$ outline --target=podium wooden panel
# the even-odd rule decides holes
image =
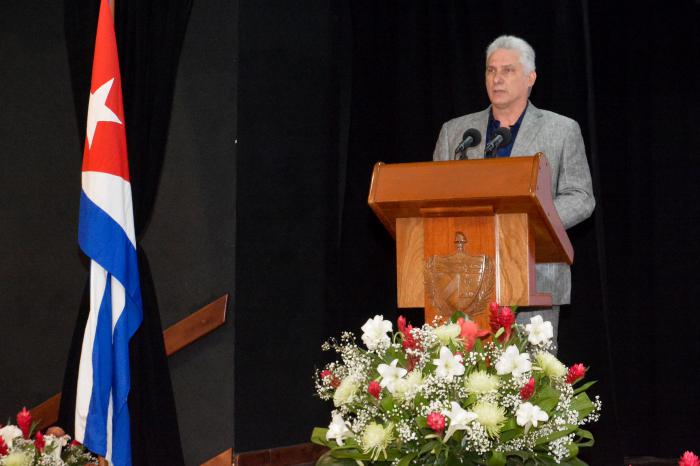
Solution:
[[[427,322],[438,314],[425,290],[425,261],[433,255],[444,256],[454,253],[455,232],[462,231],[467,237],[465,252],[470,255],[487,255],[495,264],[495,288],[491,299],[503,305],[532,306],[551,306],[551,295],[537,292],[534,265],[538,262],[573,262],[573,249],[551,199],[551,173],[544,154],[539,153],[533,156],[475,160],[390,164],[376,163],[367,202],[396,241],[397,259],[397,298],[399,307],[425,307]]]

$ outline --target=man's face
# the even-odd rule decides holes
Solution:
[[[505,49],[498,49],[487,58],[485,74],[486,87],[489,99],[493,106],[499,109],[507,110],[516,107],[525,106],[529,93],[529,88],[533,86],[536,78],[536,72],[525,73],[523,66],[519,59],[519,53],[513,50]]]

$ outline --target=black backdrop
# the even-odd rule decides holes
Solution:
[[[599,205],[593,217],[570,231],[576,251],[573,304],[562,309],[561,356],[567,363],[586,362],[604,400],[604,418],[594,429],[598,442],[589,459],[594,464],[619,464],[623,454],[675,457],[685,449],[700,449],[694,426],[700,412],[695,390],[700,352],[696,332],[700,319],[696,311],[699,208],[696,178],[698,137],[691,119],[698,110],[698,3],[684,0],[664,3],[544,1],[531,2],[384,1],[305,2],[303,6],[280,1],[241,2],[240,108],[237,201],[237,238],[236,450],[241,451],[305,441],[313,424],[327,425],[329,407],[312,397],[311,372],[323,361],[317,345],[342,329],[356,329],[375,312],[396,317],[393,243],[366,206],[366,195],[373,163],[429,160],[442,121],[486,106],[482,72],[486,44],[500,33],[512,33],[528,39],[537,51],[539,76],[531,98],[537,105],[575,118],[583,127]],[[408,313],[414,323],[421,318],[415,310]]]
[[[237,452],[307,441],[312,425],[327,425],[329,407],[313,397],[311,374],[322,362],[320,342],[344,329],[356,329],[372,314],[396,316],[393,242],[365,205],[373,162],[429,160],[440,123],[449,118],[482,108],[486,103],[482,83],[483,49],[499,33],[515,33],[527,38],[538,51],[538,79],[532,98],[538,106],[574,117],[583,126],[599,204],[593,217],[569,232],[576,248],[573,304],[563,310],[561,355],[565,361],[588,363],[605,403],[591,464],[618,464],[621,454],[676,457],[683,449],[700,449],[694,425],[700,410],[695,394],[698,377],[697,257],[700,209],[696,179],[698,136],[692,119],[698,110],[698,3],[687,0],[661,3],[546,1],[438,2],[400,1],[240,1],[240,12],[229,1],[195,0],[181,61],[162,181],[146,243],[165,327],[226,291],[234,291],[227,327],[170,360],[186,464],[196,464],[233,444]],[[74,113],[61,2],[39,8],[25,2],[7,2],[0,17],[0,100],[3,106],[0,129],[2,240],[0,333],[8,350],[0,360],[0,403],[5,419],[21,403],[35,404],[59,390],[63,362],[74,323],[84,274],[75,243],[82,128]],[[240,44],[238,103],[240,117],[236,135],[236,39]],[[233,372],[230,368],[235,338],[235,402],[231,407]],[[417,324],[420,312],[404,312]]]

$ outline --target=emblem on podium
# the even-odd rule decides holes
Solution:
[[[464,313],[474,320],[486,311],[486,306],[493,294],[495,279],[492,261],[488,256],[484,255],[469,256],[464,250],[464,246],[467,240],[464,234],[458,231],[455,235],[455,253],[445,256],[434,255],[429,257],[425,264],[425,282],[426,292],[439,315],[447,319],[455,312],[460,311]]]

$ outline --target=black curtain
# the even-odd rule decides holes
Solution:
[[[620,423],[625,452],[630,455],[653,454],[657,456],[676,457],[686,449],[700,449],[700,441],[694,426],[700,414],[700,405],[692,387],[697,386],[700,351],[697,334],[700,318],[693,305],[699,297],[697,262],[700,254],[697,238],[700,231],[700,192],[695,181],[699,168],[697,118],[700,100],[697,84],[687,85],[683,76],[696,76],[700,70],[698,63],[700,6],[699,2],[680,1],[668,3],[654,3],[652,8],[637,8],[636,4],[605,4],[591,2],[590,24],[597,109],[599,196],[603,202],[598,214],[606,227],[600,236],[606,252],[602,265],[607,277],[603,292],[607,295],[610,318],[605,329],[611,334],[615,389],[619,403]]]
[[[377,312],[396,318],[394,244],[365,204],[373,163],[430,160],[440,125],[448,119],[487,107],[483,78],[485,47],[498,35],[508,33],[526,38],[537,51],[538,78],[531,98],[536,105],[576,119],[583,129],[598,205],[593,217],[569,231],[576,251],[572,303],[562,309],[560,357],[567,363],[582,362],[591,367],[589,376],[600,381],[592,390],[604,400],[602,421],[592,427],[598,444],[585,455],[591,464],[622,464],[622,457],[646,455],[676,457],[685,449],[700,449],[693,425],[700,414],[694,391],[700,347],[694,334],[700,318],[691,305],[697,297],[697,238],[700,216],[696,182],[698,137],[691,120],[698,109],[698,3],[690,0],[666,3],[559,1],[353,1],[332,3],[308,2],[303,9],[279,1],[241,2],[241,50],[237,264],[236,449],[242,451],[306,441],[311,425],[327,424],[329,407],[314,399],[312,384],[299,382],[324,361],[315,338],[355,329]],[[260,348],[260,339],[271,319],[291,319],[297,327],[275,334],[276,348],[294,348],[294,364],[284,364],[291,356]],[[303,409],[304,416],[265,416],[266,412],[284,414],[290,397]],[[272,374],[286,394],[281,397],[261,374]],[[421,323],[420,310],[400,310],[415,323]],[[280,237],[291,240],[292,252],[275,242]],[[283,231],[266,229],[274,221]]]
[[[137,239],[143,236],[154,204],[165,150],[177,66],[191,7],[191,0],[169,1],[165,2],[116,0],[115,27],[120,58],[135,225]],[[138,250],[143,306],[143,323],[130,342],[131,364],[131,388],[129,397],[134,465],[184,464],[169,370],[164,349],[160,316],[152,277],[145,252],[139,245]],[[91,67],[99,1],[69,0],[65,4],[65,31],[80,137],[82,141],[90,86]],[[87,285],[72,341],[65,375],[59,423],[73,431],[76,382],[83,332],[88,312]]]

